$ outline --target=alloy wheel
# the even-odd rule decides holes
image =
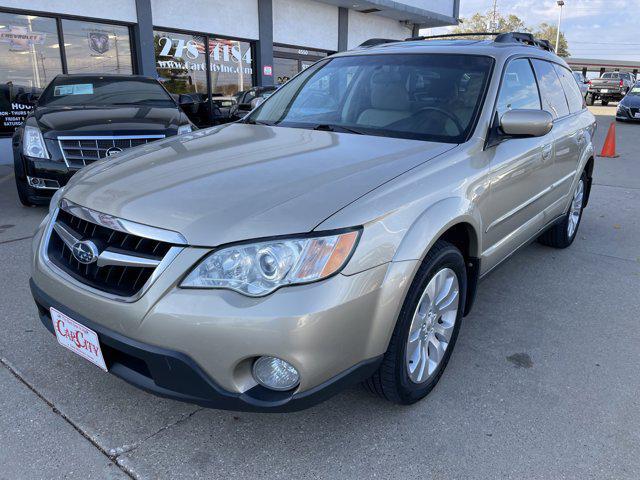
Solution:
[[[567,232],[568,238],[572,238],[577,228],[579,222],[582,209],[583,205],[584,187],[584,183],[581,178],[576,189],[570,206],[567,227]]]
[[[407,343],[405,360],[407,373],[411,381],[418,384],[427,381],[434,373],[440,364],[449,345],[457,317],[460,295],[459,283],[457,276],[451,268],[442,268],[430,280],[424,290],[416,308],[409,331]]]

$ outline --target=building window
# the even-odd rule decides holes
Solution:
[[[251,44],[248,42],[215,38],[209,38],[210,60],[210,75],[212,92],[214,96],[233,96],[239,92],[250,89],[253,85],[253,69]]]
[[[62,19],[62,27],[68,73],[132,74],[133,70],[129,27],[124,26],[92,22]]]
[[[24,119],[33,107],[33,100],[55,75],[62,73],[62,67],[55,19],[51,18],[0,12],[0,134],[10,134]]]
[[[280,85],[287,82],[291,78],[301,71],[307,68],[317,61],[327,56],[329,52],[309,49],[302,47],[295,47],[274,45],[274,77],[276,85]]]
[[[154,37],[156,64],[159,79],[169,91],[176,97],[191,120],[199,126],[205,126],[228,121],[229,110],[237,93],[250,89],[254,84],[254,72],[251,43],[245,41],[225,39],[202,35],[155,30]]]

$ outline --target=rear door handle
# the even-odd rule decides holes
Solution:
[[[550,159],[552,155],[553,149],[553,144],[548,144],[542,147],[542,157],[545,161]]]

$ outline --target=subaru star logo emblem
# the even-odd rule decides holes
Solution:
[[[72,252],[75,259],[79,262],[83,264],[90,264],[94,262],[98,259],[99,252],[97,246],[91,241],[86,240],[84,241],[79,241],[74,244],[72,248]]]
[[[106,150],[106,156],[109,157],[116,155],[122,152],[123,151],[121,148],[117,147],[112,147]]]

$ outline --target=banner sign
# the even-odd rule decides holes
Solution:
[[[0,29],[0,43],[9,43],[10,50],[15,51],[27,51],[32,45],[41,45],[45,43],[46,33],[32,32],[25,26],[15,26],[11,25]]]

